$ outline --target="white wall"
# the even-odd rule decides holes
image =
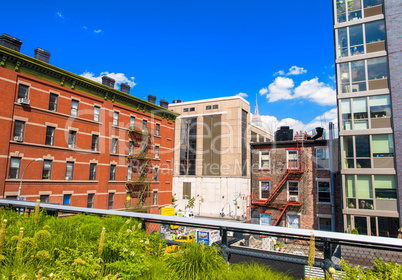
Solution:
[[[247,213],[247,199],[250,194],[250,179],[238,177],[233,178],[227,177],[213,177],[183,176],[173,176],[173,194],[177,201],[176,213],[179,209],[184,212],[188,199],[183,199],[183,182],[191,182],[191,197],[195,197],[194,208],[190,210],[197,216],[214,217],[219,217],[222,210],[225,215],[225,218],[234,217],[241,217]],[[238,210],[236,206],[234,200],[237,200],[237,205],[239,208]]]

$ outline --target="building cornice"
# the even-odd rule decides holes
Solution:
[[[107,86],[59,68],[37,59],[28,56],[0,45],[0,66],[6,68],[47,81],[66,88],[108,100],[114,103],[123,105],[145,113],[149,113],[170,121],[174,121],[179,114],[170,110],[128,94]]]

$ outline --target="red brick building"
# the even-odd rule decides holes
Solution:
[[[173,156],[174,122],[177,114],[167,109],[167,101],[160,100],[161,106],[155,105],[155,98],[151,95],[148,102],[130,95],[130,87],[122,83],[121,91],[114,89],[114,80],[104,76],[102,85],[49,64],[50,53],[36,48],[34,59],[19,52],[21,41],[10,36],[3,34],[0,39],[0,88],[2,99],[0,106],[0,125],[4,131],[0,135],[0,198],[17,198],[20,182],[22,199],[34,201],[38,199],[52,203],[67,204],[75,206],[116,209],[133,208],[158,214],[158,207],[171,204],[172,160]]]
[[[251,223],[308,229],[335,231],[340,231],[342,226],[339,185],[339,179],[331,166],[337,165],[337,157],[330,156],[330,150],[334,151],[337,146],[330,147],[330,140],[307,139],[304,135],[297,140],[293,140],[293,131],[284,126],[275,135],[276,142],[251,143],[252,178]]]

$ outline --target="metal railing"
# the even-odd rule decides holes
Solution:
[[[133,218],[142,219],[148,231],[159,230],[161,225],[178,225],[187,232],[197,228],[219,230],[222,240],[221,245],[225,259],[231,263],[247,261],[254,261],[267,264],[280,271],[284,271],[298,278],[303,278],[308,259],[310,238],[313,234],[315,238],[315,260],[313,266],[322,272],[315,275],[322,276],[331,266],[338,270],[341,258],[347,260],[350,265],[359,265],[365,267],[372,267],[376,257],[389,261],[402,264],[402,239],[322,231],[249,224],[218,219],[189,218],[132,212],[76,207],[45,203],[40,203],[40,207],[45,208],[48,212],[77,213],[104,215],[115,215]],[[6,206],[14,208],[24,208],[31,209],[35,207],[36,202],[0,199],[0,206]],[[176,243],[168,240],[170,244]]]

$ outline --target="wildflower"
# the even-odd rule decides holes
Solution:
[[[47,251],[43,250],[42,251],[38,251],[36,255],[36,258],[39,260],[45,260],[50,259],[50,255]]]
[[[140,243],[143,243],[144,241],[145,240],[140,240]]]
[[[128,233],[133,232],[129,229],[127,229],[126,232]]]
[[[99,244],[98,253],[101,254],[103,250],[105,238],[105,232],[106,230],[103,226],[102,230]]]
[[[128,249],[126,248],[121,249],[124,251],[122,252],[128,252]]]
[[[148,238],[145,242],[146,245],[149,245],[149,241]]]
[[[135,223],[132,227],[132,231],[135,231],[136,230],[136,226]]]
[[[124,223],[127,224],[131,223],[130,222],[130,220],[128,220]]]
[[[142,224],[140,222],[138,225],[138,226],[139,231],[142,227]]]
[[[54,276],[53,272],[52,274],[51,272],[48,276],[50,277],[48,278],[53,278]]]
[[[35,215],[34,220],[35,218],[35,223],[36,225],[38,220],[40,207],[39,204],[40,206],[40,200],[38,200],[40,199],[36,200],[35,209]]]
[[[135,252],[133,251],[131,251],[130,254],[130,256],[135,256]]]
[[[1,226],[0,233],[0,254],[2,253],[4,246],[4,241],[5,237],[6,229],[7,220],[5,219],[4,219]]]
[[[74,260],[74,264],[84,264],[82,265],[86,264],[86,262],[80,258],[78,258]]]
[[[5,260],[5,256],[0,254],[0,262],[4,261]]]
[[[37,242],[43,242],[47,240],[48,238],[49,240],[51,236],[50,233],[46,230],[41,230],[37,232],[36,232],[34,236],[34,237]]]
[[[17,248],[17,252],[19,251],[20,247],[20,243],[23,238],[23,227],[21,227],[20,230],[19,235],[17,241],[18,239],[16,250]]]
[[[331,275],[335,274],[335,268],[331,267],[328,269],[328,271]]]

